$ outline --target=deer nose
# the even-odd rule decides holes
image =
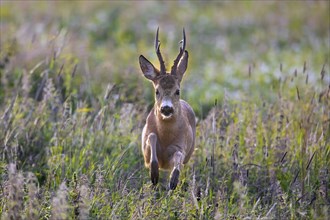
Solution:
[[[166,116],[168,116],[172,114],[173,114],[174,110],[173,107],[169,106],[162,106],[161,109],[161,113]]]

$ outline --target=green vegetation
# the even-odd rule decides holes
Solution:
[[[262,2],[258,1],[226,2],[147,2],[57,1],[0,1],[0,29],[0,219],[244,219],[330,219],[330,96],[329,51],[330,1],[304,2]],[[183,81],[182,96],[194,107],[198,122],[195,153],[185,168],[176,191],[167,190],[166,173],[161,173],[163,181],[157,187],[153,187],[143,163],[140,138],[142,128],[153,101],[152,85],[144,79],[138,65],[138,58],[141,53],[158,66],[157,56],[154,51],[154,36],[158,25],[160,30],[161,49],[168,68],[177,54],[182,27],[186,28],[188,50],[190,54],[188,70]]]

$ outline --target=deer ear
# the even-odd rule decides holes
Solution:
[[[143,55],[140,55],[139,59],[140,67],[145,77],[150,80],[154,81],[159,74],[159,70],[156,69],[151,62],[146,59]]]
[[[188,64],[188,53],[189,52],[185,51],[182,57],[179,62],[176,72],[176,73],[180,80],[181,81],[184,74],[187,68]]]

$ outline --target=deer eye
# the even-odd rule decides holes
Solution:
[[[155,93],[157,97],[159,94],[159,90],[157,89]]]
[[[175,94],[178,95],[180,95],[180,90],[176,90]]]

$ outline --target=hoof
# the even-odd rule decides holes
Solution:
[[[154,186],[155,185],[158,183],[159,175],[159,171],[158,162],[156,161],[152,161],[150,167],[150,174],[151,180]]]
[[[179,170],[175,168],[172,172],[171,174],[170,183],[170,189],[173,190],[176,188],[178,183],[180,171]]]

